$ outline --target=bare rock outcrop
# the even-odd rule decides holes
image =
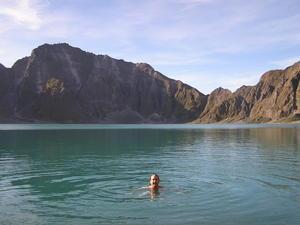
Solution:
[[[0,64],[0,122],[12,121],[74,123],[184,123],[188,122],[201,123],[230,122],[259,122],[280,121],[293,118],[300,119],[300,62],[283,70],[275,70],[264,73],[256,86],[242,86],[234,92],[219,87],[209,95],[205,95],[194,88],[177,80],[170,79],[162,74],[146,63],[133,63],[112,58],[106,55],[96,55],[71,46],[65,43],[60,44],[45,44],[33,50],[30,56],[18,60],[11,68],[7,68]]]
[[[14,105],[12,99],[13,99],[12,94],[13,96],[13,90],[12,92],[13,86],[13,75],[10,70],[11,69],[4,67],[1,63],[0,65],[0,121],[5,121],[11,114],[13,110]]]
[[[205,109],[194,122],[199,123],[230,122],[237,122],[241,121],[246,122],[260,122],[279,121],[283,119],[291,118],[298,116],[300,107],[299,81],[300,79],[300,62],[283,70],[275,70],[264,73],[256,86],[243,86],[232,93],[219,89],[215,90],[208,98],[208,104]],[[210,99],[218,99],[218,101],[213,101]]]
[[[188,122],[196,118],[206,105],[207,96],[193,88],[179,81],[172,80],[153,69],[150,65],[143,63],[136,64],[115,59],[105,55],[94,55],[64,43],[51,45],[45,44],[33,50],[31,56],[18,61],[11,69],[15,77],[14,81],[16,92],[14,116],[19,119],[58,122],[68,122],[83,123],[87,122],[100,123],[132,123],[149,122],[168,123],[172,122],[177,123]]]
[[[292,66],[282,70],[269,71],[262,76],[259,82],[256,86],[257,99],[251,110],[250,117],[249,115],[251,121],[274,121],[293,116],[299,109],[297,106],[298,99],[297,101],[297,90],[299,85],[300,75],[300,63],[297,63]]]

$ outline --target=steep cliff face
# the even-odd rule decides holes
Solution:
[[[293,117],[294,115],[299,113],[299,91],[300,69],[300,63],[297,63],[283,70],[275,70],[264,73],[256,86],[243,86],[233,93],[226,92],[226,94],[222,91],[215,91],[209,96],[208,101],[209,103],[212,95],[214,99],[218,99],[218,101],[211,105],[207,105],[205,111],[194,121],[200,123],[225,122],[235,122],[239,121],[256,122],[262,122],[277,121],[286,118]]]
[[[5,95],[6,95],[9,89],[9,88],[11,81],[9,75],[10,75],[9,73],[9,69],[8,69],[1,64],[0,65],[0,81],[1,79],[0,86],[0,98],[1,98]]]
[[[33,50],[31,55],[17,61],[11,68],[7,68],[0,64],[0,121],[33,121],[85,123],[180,123],[189,122],[202,123],[225,122],[259,122],[278,121],[290,117],[300,118],[300,62],[283,70],[269,71],[263,75],[256,86],[243,86],[234,92],[221,88],[216,89],[208,96],[201,93],[197,90],[179,81],[173,80],[156,71],[149,65],[145,63],[132,63],[115,59],[105,55],[97,55],[83,51],[66,44],[45,44]]]
[[[11,71],[7,68],[0,64],[0,121],[10,116],[13,110],[12,94],[13,84],[13,77]]]
[[[300,75],[300,63],[297,63],[292,66],[284,70],[280,70],[272,71],[265,73],[260,80],[256,87],[257,96],[257,100],[252,109],[250,115],[250,121],[266,121],[277,120],[291,116],[296,112],[297,108],[297,97],[296,92],[299,85]]]
[[[201,114],[200,116],[201,120],[195,120],[198,122],[203,122],[218,121],[220,120],[222,115],[221,115],[220,111],[221,109],[219,106],[232,95],[232,92],[230,90],[226,89],[220,88],[215,89],[210,95],[209,95],[207,104],[204,110]]]
[[[65,44],[59,44],[51,45],[45,44],[33,50],[31,56],[16,64],[13,68],[19,79],[17,86],[16,110],[15,115],[19,118],[33,119],[62,122],[108,122],[115,123],[160,122],[187,122],[193,120],[206,106],[207,97],[195,89],[183,83],[168,78],[153,69],[150,65],[143,63],[136,64],[114,59],[108,56],[91,54]]]

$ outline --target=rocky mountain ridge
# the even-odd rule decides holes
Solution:
[[[299,84],[300,76],[300,62],[299,62],[283,70],[275,70],[269,71],[263,74],[259,82],[254,86],[243,86],[232,93],[228,90],[220,88],[212,92],[208,99],[208,103],[205,109],[194,122],[199,123],[228,122],[237,122],[241,121],[248,122],[261,122],[280,121],[286,119],[295,119],[299,118],[300,110],[300,88]],[[213,99],[218,99],[218,102],[217,102]]]
[[[206,104],[207,96],[193,88],[181,82],[170,79],[153,69],[150,65],[143,63],[132,63],[114,59],[105,55],[94,55],[64,43],[51,45],[45,44],[33,50],[30,56],[19,60],[10,68],[1,67],[0,77],[3,87],[0,99],[2,121],[9,119],[17,119],[21,121],[38,121],[80,123],[139,123],[143,122],[170,123],[180,123],[192,121],[202,111]]]
[[[263,75],[256,86],[243,86],[234,92],[221,88],[216,89],[209,95],[205,95],[187,84],[169,78],[155,70],[147,63],[133,63],[115,59],[105,55],[96,55],[71,46],[65,43],[61,44],[45,44],[33,50],[30,56],[18,60],[11,68],[7,68],[0,64],[0,122],[47,122],[70,123],[184,123],[188,122],[203,123],[226,122],[260,122],[277,121],[288,118],[297,118],[300,107],[300,62],[284,70],[269,71]]]

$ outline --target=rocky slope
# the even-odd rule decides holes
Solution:
[[[0,86],[0,119],[3,118],[7,118],[10,114],[11,109],[10,108],[9,99],[9,95],[13,80],[12,78],[11,80],[11,74],[9,69],[4,67],[1,63],[0,66],[0,81],[1,79]]]
[[[260,122],[279,121],[283,119],[299,117],[300,101],[300,88],[299,84],[300,76],[300,62],[299,62],[283,70],[275,70],[264,73],[256,86],[243,86],[233,93],[229,91],[220,88],[215,90],[208,98],[208,103],[205,109],[194,122],[199,123],[228,122],[236,122],[240,121],[253,122]]]
[[[45,44],[33,50],[31,56],[19,60],[9,69],[2,66],[0,72],[0,77],[3,82],[0,95],[2,118],[8,115],[12,118],[29,121],[69,122],[122,123],[156,122],[160,123],[169,122],[181,123],[193,120],[202,112],[206,104],[207,96],[193,88],[181,82],[170,79],[153,69],[150,65],[143,63],[136,64],[114,59],[108,56],[91,54],[65,44]],[[9,106],[7,97],[14,107]]]
[[[31,55],[17,61],[11,68],[7,68],[0,64],[0,122],[41,122],[82,123],[177,123],[194,122],[198,123],[231,122],[243,121],[248,122],[258,122],[279,121],[283,119],[299,117],[300,113],[300,62],[284,70],[270,71],[264,74],[256,86],[243,86],[234,92],[219,87],[209,95],[205,95],[180,81],[173,80],[156,71],[149,65],[145,63],[132,63],[114,59],[105,55],[94,55],[64,43],[51,45],[45,44],[33,50]]]

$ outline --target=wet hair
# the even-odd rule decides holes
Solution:
[[[153,174],[150,176],[150,180],[152,176],[154,176],[158,178],[159,181],[160,179],[160,178],[158,174]]]

